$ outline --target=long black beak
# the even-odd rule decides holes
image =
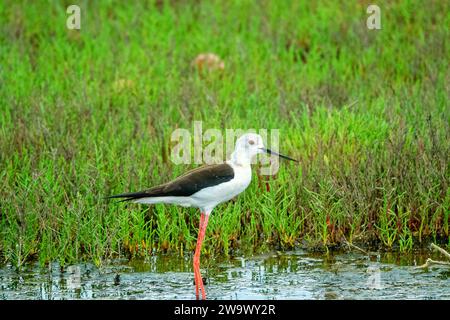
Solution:
[[[278,153],[266,148],[261,148],[261,150],[262,150],[269,154],[279,156],[281,158],[282,158],[293,161],[298,162],[299,162],[299,161],[284,155]]]

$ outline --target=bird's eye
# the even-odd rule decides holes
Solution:
[[[252,140],[250,140],[247,142],[251,145],[254,145],[256,143]]]

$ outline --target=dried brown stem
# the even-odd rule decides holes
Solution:
[[[438,251],[446,257],[448,258],[446,259],[450,259],[450,253],[449,253],[445,250],[436,245],[437,244],[432,243],[431,246],[434,249]]]
[[[429,257],[426,261],[426,263],[422,265],[417,267],[418,268],[427,268],[431,266],[432,265],[436,265],[449,266],[450,268],[450,262],[443,261],[439,261],[433,260],[430,258]],[[432,243],[431,246],[434,249],[438,251],[442,254],[447,258],[450,259],[450,254],[445,250],[436,245],[437,244]]]
[[[427,268],[433,265],[440,265],[449,266],[450,268],[450,262],[439,261],[433,260],[429,258],[426,261],[426,263],[422,265],[417,267],[418,268]]]

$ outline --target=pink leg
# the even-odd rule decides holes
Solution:
[[[196,299],[199,299],[199,290],[201,290],[202,295],[202,299],[206,299],[206,295],[200,271],[200,254],[203,240],[204,240],[206,229],[208,222],[209,216],[202,212],[201,215],[199,228],[199,232],[196,249],[195,251],[193,264],[194,270],[194,277],[196,289]]]
[[[199,225],[199,231],[197,241],[196,249],[195,251],[193,265],[194,263],[194,277],[196,296],[197,301],[199,298],[199,256],[197,259],[197,253],[199,250],[201,236],[201,232],[204,220],[204,215],[202,212],[201,215]]]

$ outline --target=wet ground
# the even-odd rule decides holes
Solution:
[[[450,268],[441,266],[432,267],[427,270],[416,268],[429,257],[436,259],[441,257],[428,253],[401,254],[397,253],[365,255],[358,253],[344,253],[332,255],[312,255],[302,251],[293,251],[248,257],[238,257],[220,261],[209,261],[203,256],[202,263],[202,274],[207,280],[206,288],[208,299],[450,299]],[[37,265],[30,265],[19,272],[9,265],[0,267],[0,299],[195,299],[191,257],[155,256],[147,260],[116,260],[100,268],[88,263],[69,266],[62,270],[58,264],[53,264],[44,270]]]

